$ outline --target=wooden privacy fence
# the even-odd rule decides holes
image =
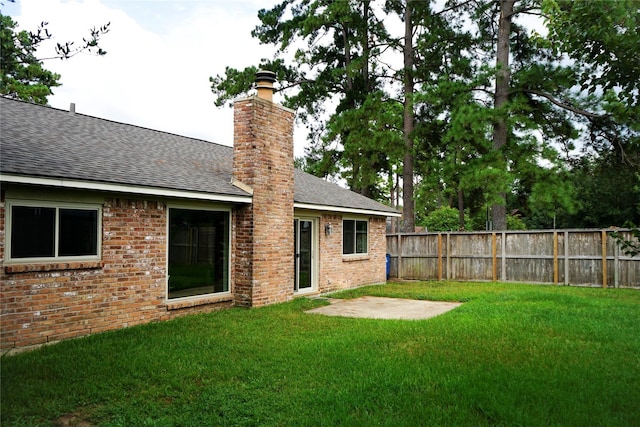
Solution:
[[[617,232],[628,240],[632,239],[631,231],[618,229],[598,230],[544,230],[510,231],[448,232],[410,234],[387,234],[387,252],[389,256],[389,275],[393,278],[426,280],[430,279],[445,280],[475,280],[584,285],[608,287],[640,287],[640,257],[631,258],[623,253],[611,233]]]

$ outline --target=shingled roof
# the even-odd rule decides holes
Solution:
[[[190,138],[58,109],[0,97],[0,173],[4,176],[70,180],[81,182],[117,185],[151,189],[179,191],[183,194],[195,193],[216,196],[250,200],[250,194],[231,183],[234,148],[198,139]],[[396,210],[339,186],[296,169],[294,202],[312,208],[397,215]]]

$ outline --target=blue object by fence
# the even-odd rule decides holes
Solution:
[[[390,254],[387,253],[386,256],[386,275],[387,281],[390,277]]]

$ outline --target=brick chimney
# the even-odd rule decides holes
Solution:
[[[253,204],[238,209],[235,220],[235,261],[233,265],[235,304],[243,306],[260,306],[292,299],[294,288],[294,178],[293,133],[294,112],[273,102],[273,85],[276,73],[261,70],[256,75],[257,96],[234,101],[234,135],[233,180],[234,184],[253,193]]]

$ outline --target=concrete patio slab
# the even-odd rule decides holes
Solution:
[[[331,316],[353,317],[360,318],[383,319],[399,319],[414,320],[430,318],[447,312],[462,305],[462,303],[429,301],[366,296],[353,299],[338,299],[324,298],[332,304],[307,311],[307,313],[321,314]]]

